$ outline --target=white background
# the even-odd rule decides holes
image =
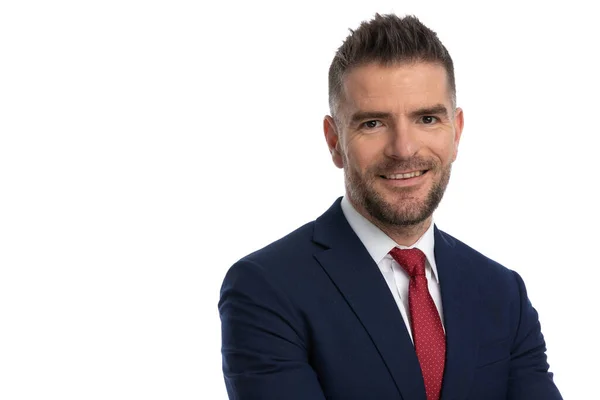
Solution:
[[[321,130],[322,118],[327,112],[327,69],[335,51],[349,31],[376,12],[413,13],[438,33],[455,60],[459,104],[465,111],[465,130],[449,189],[435,219],[440,227],[524,276],[534,306],[538,309],[556,382],[567,399],[586,399],[597,394],[598,330],[594,330],[598,313],[598,170],[600,63],[597,55],[600,30],[594,11],[583,2],[489,2],[365,1],[322,1],[309,5],[265,1],[205,3],[198,1],[22,1],[3,1],[0,7],[0,399],[226,399],[220,355],[219,287],[227,269],[234,261],[320,215],[343,192],[342,173],[331,164]]]

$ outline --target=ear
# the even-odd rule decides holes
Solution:
[[[455,132],[454,141],[454,148],[453,161],[455,161],[457,157],[459,143],[460,141],[464,125],[464,114],[462,108],[458,108],[455,110],[454,123],[454,128]]]
[[[343,168],[343,159],[342,155],[340,151],[341,147],[341,143],[339,137],[338,129],[334,120],[331,116],[327,115],[324,119],[323,124],[323,128],[326,141],[334,163],[338,168]]]

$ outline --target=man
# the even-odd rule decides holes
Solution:
[[[457,108],[452,58],[434,33],[413,17],[400,18],[393,15],[378,15],[351,33],[336,54],[329,70],[330,116],[324,117],[324,135],[335,166],[344,169],[346,195],[316,220],[237,262],[229,271],[223,284],[219,306],[222,321],[223,367],[228,392],[231,399],[395,399],[546,400],[561,399],[546,362],[545,345],[538,320],[519,275],[489,259],[437,228],[431,218],[445,191],[463,128],[463,110]]]

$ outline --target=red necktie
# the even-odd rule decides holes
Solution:
[[[394,248],[389,253],[410,276],[409,291],[409,304],[412,333],[416,352],[421,368],[428,400],[439,400],[440,396],[445,362],[445,336],[438,311],[428,289],[428,285],[425,273],[425,254],[418,249],[404,249]]]

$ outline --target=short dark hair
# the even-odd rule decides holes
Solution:
[[[329,69],[329,104],[332,117],[337,110],[337,106],[342,95],[343,78],[352,68],[374,62],[384,65],[389,65],[422,61],[442,64],[447,73],[449,89],[453,108],[456,104],[456,92],[453,62],[448,51],[439,39],[436,33],[424,25],[414,16],[406,16],[401,18],[393,14],[376,15],[371,21],[365,21],[355,30],[350,29],[350,34],[336,52]]]

